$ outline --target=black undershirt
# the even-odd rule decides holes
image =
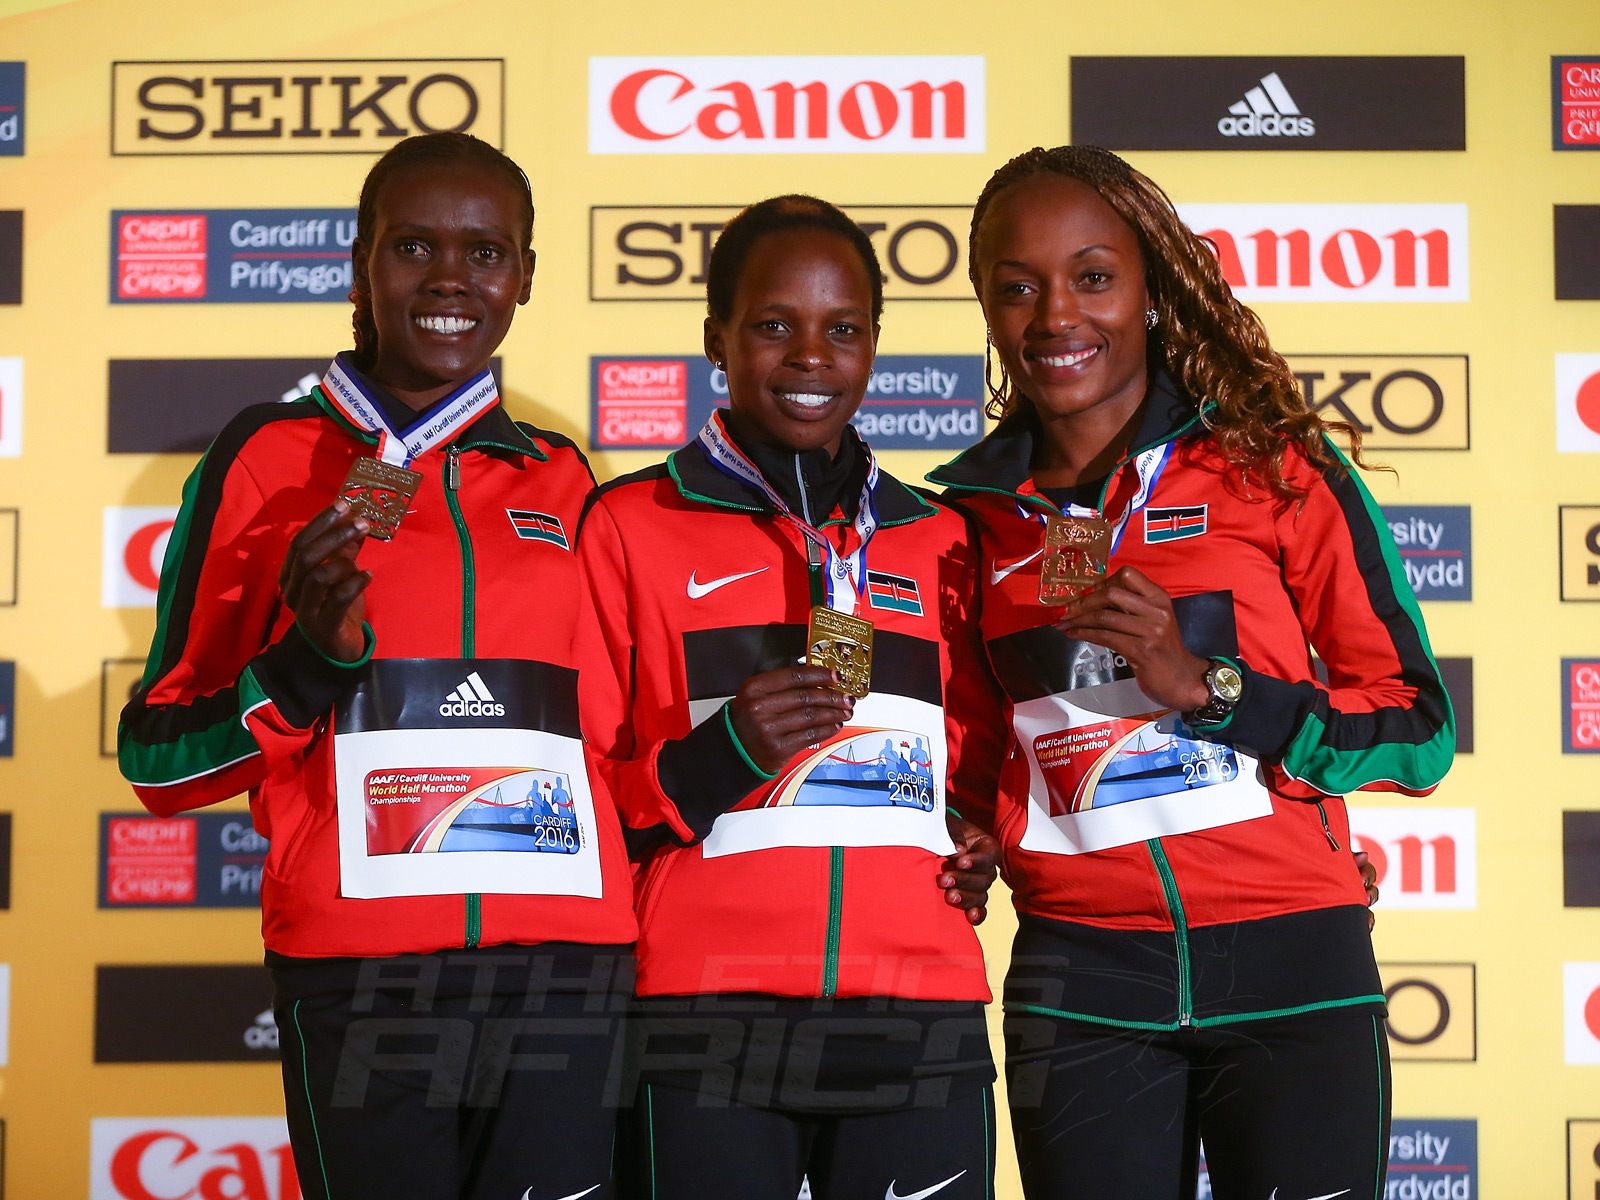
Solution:
[[[851,426],[844,429],[838,456],[831,456],[825,448],[798,452],[758,439],[745,421],[729,409],[725,414],[725,425],[734,442],[752,461],[769,484],[798,517],[809,513],[814,525],[824,522],[838,506],[847,518],[853,519],[868,467],[864,444]],[[801,494],[801,479],[805,487],[804,503]]]

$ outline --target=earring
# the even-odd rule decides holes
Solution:
[[[1159,321],[1159,312],[1154,308],[1149,308],[1145,314],[1145,320],[1146,328],[1151,330],[1155,329]]]
[[[724,370],[724,361],[720,359],[715,361],[715,366],[717,370],[722,371]]]

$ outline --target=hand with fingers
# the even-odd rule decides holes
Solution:
[[[989,890],[997,878],[1000,847],[996,839],[969,821],[947,812],[946,823],[956,851],[944,860],[937,881],[949,905],[962,908],[969,923],[974,926],[981,924],[985,918]]]
[[[792,665],[750,676],[729,703],[729,718],[746,753],[766,774],[776,774],[794,755],[839,731],[853,713],[854,699],[838,690],[840,681],[836,671],[811,665]]]
[[[1159,704],[1183,713],[1204,705],[1211,696],[1204,679],[1210,661],[1191,653],[1183,644],[1169,594],[1136,569],[1125,566],[1065,606],[1058,627],[1069,636],[1103,646],[1122,656],[1132,668],[1143,692]]]
[[[1356,851],[1353,855],[1359,870],[1366,895],[1368,910],[1367,918],[1370,933],[1375,925],[1375,914],[1371,911],[1379,899],[1380,892],[1377,884],[1378,876],[1377,868],[1370,860],[1368,853],[1364,851]]]
[[[279,587],[304,636],[326,657],[343,662],[356,662],[366,649],[363,625],[365,615],[364,591],[372,576],[357,565],[357,556],[370,527],[342,498],[313,518],[292,540],[280,572]]]

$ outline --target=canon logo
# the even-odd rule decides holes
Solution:
[[[282,1118],[97,1118],[93,1121],[90,1194],[126,1200],[210,1200],[221,1196],[236,1200],[301,1200],[302,1195]]]
[[[1352,847],[1367,852],[1377,870],[1385,908],[1439,909],[1476,907],[1476,812],[1470,809],[1422,808],[1362,808],[1349,811]]]
[[[1181,208],[1186,223],[1213,247],[1228,283],[1242,299],[1332,302],[1403,301],[1467,301],[1467,209],[1461,205],[1194,205]]]
[[[825,152],[978,152],[984,150],[984,64],[979,57],[800,57],[594,58],[590,60],[590,151],[596,153],[788,153],[803,149]]]

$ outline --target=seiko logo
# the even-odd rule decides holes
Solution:
[[[595,300],[675,300],[703,302],[709,253],[727,221],[739,211],[739,205],[716,206],[594,207],[590,210],[590,299]],[[969,300],[972,294],[967,277],[967,230],[972,210],[967,206],[901,206],[849,205],[846,210],[872,241],[882,263],[886,299]]]
[[[503,717],[507,714],[504,705],[496,701],[479,674],[475,671],[467,676],[466,680],[439,705],[438,711],[441,716],[452,717]]]
[[[1425,301],[1465,302],[1468,298],[1466,205],[1241,204],[1179,206],[1185,223],[1214,247],[1226,279],[1242,300],[1332,302]]]
[[[927,152],[981,152],[984,148],[984,63],[981,57],[696,57],[667,59],[598,57],[590,59],[589,148],[591,153],[788,153],[805,150],[840,153]]]
[[[503,140],[503,59],[376,59],[189,62],[117,62],[113,64],[112,151],[116,155],[376,153],[411,134],[463,130],[500,146]]]
[[[1229,114],[1218,121],[1217,128],[1225,137],[1311,137],[1316,133],[1313,119],[1300,115],[1300,110],[1277,73],[1273,72],[1262,77],[1259,84],[1246,90],[1243,99],[1229,107]]]
[[[1383,963],[1379,964],[1388,1011],[1386,1026],[1394,1059],[1406,1061],[1472,1061],[1476,1059],[1476,965],[1469,963]]]
[[[1290,355],[1286,356],[1309,406],[1326,419],[1347,421],[1361,433],[1364,447],[1373,450],[1464,450],[1470,448],[1469,363],[1465,355]]]

